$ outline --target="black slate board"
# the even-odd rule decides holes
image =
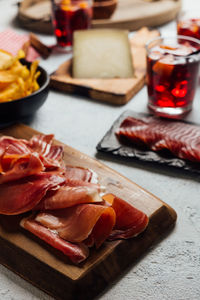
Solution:
[[[180,170],[188,171],[192,173],[196,173],[200,174],[200,163],[195,163],[181,159],[177,158],[167,151],[159,152],[154,152],[150,150],[140,148],[134,145],[126,144],[119,141],[115,134],[116,129],[120,126],[121,123],[126,117],[131,116],[135,118],[140,118],[150,116],[149,114],[141,113],[136,113],[130,110],[128,110],[121,114],[119,118],[115,121],[113,125],[96,147],[96,149],[100,152],[108,153],[112,155],[118,156],[135,160],[138,160],[142,162],[146,162],[159,164],[164,166],[168,166],[176,168]],[[183,123],[186,121],[182,121]]]

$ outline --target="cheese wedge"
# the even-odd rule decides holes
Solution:
[[[87,30],[75,31],[74,35],[73,46],[73,67],[72,71],[75,78],[130,78],[134,76],[133,63],[130,45],[128,37],[128,31],[112,29],[93,29]]]

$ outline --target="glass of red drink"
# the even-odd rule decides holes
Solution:
[[[91,25],[92,15],[92,0],[52,0],[52,20],[55,34],[57,41],[58,46],[67,48],[71,49],[73,41],[73,32],[76,30],[88,29]]]
[[[199,39],[200,39],[200,12],[196,11],[187,11],[179,14],[177,18],[177,31],[178,35],[181,35],[193,37]]]
[[[176,37],[169,38],[159,37],[149,42],[146,47],[147,51],[147,78],[148,100],[148,106],[155,114],[166,117],[175,118],[181,117],[186,113],[191,110],[198,80],[199,65],[200,57],[199,49],[200,45],[200,41],[196,39],[184,36],[174,36]]]

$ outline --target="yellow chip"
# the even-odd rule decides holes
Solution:
[[[23,78],[23,79],[27,79],[29,75],[30,71],[28,70],[26,66],[23,65],[18,61],[17,60],[9,70],[13,73],[11,74],[14,74]]]
[[[6,70],[7,71],[0,71],[0,89],[4,89],[5,88],[11,83],[15,81],[16,81],[17,77],[15,74],[13,74]]]
[[[12,65],[15,61],[15,57],[14,57],[9,53],[5,51],[0,49],[0,70],[5,70],[12,66]]]
[[[36,73],[39,62],[37,59],[36,61],[35,61],[31,64],[30,71],[31,75],[31,79],[33,79],[35,73]]]
[[[0,91],[0,102],[2,102],[14,100],[17,98],[15,98],[18,88],[18,86],[16,82],[14,82],[12,83],[2,91]]]
[[[37,81],[38,77],[39,77],[40,73],[37,69],[38,67],[39,61],[34,61],[30,66],[30,71],[27,66],[23,65],[20,61],[20,59],[25,57],[24,51],[21,49],[15,57],[6,51],[0,50],[0,102],[12,101],[29,95],[35,91],[39,89],[39,85]]]
[[[15,81],[17,78],[18,77],[14,74],[11,73],[13,72],[7,71],[0,71],[0,84],[1,82],[4,83],[4,82],[9,83]]]

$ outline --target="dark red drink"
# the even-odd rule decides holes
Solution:
[[[197,10],[188,10],[180,13],[177,18],[177,31],[178,35],[190,36],[191,37],[198,39],[200,39],[200,12]]]
[[[73,33],[75,30],[88,29],[91,24],[92,14],[92,10],[91,1],[85,0],[86,1],[68,0],[61,1],[53,1],[53,18],[54,32],[57,39],[58,45],[62,47],[71,47],[73,39]],[[58,5],[57,2],[61,2]]]
[[[193,19],[180,20],[177,24],[177,31],[179,35],[181,35],[193,37],[199,39],[200,39],[200,18],[191,18]]]
[[[155,45],[148,50],[147,65],[147,82],[149,102],[148,103],[149,108],[159,115],[170,117],[176,117],[185,113],[190,110],[191,110],[197,84],[199,68],[199,54],[194,53],[198,49],[193,47],[185,40],[178,38],[178,41],[175,37],[176,41],[173,43],[167,40],[159,44]]]

